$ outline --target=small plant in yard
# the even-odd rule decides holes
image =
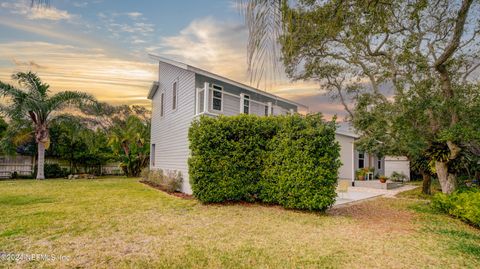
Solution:
[[[157,169],[151,170],[147,169],[143,169],[141,173],[142,180],[152,184],[167,192],[172,193],[180,190],[183,179],[182,173],[178,171],[174,170],[169,170],[165,173],[162,169]]]
[[[399,173],[399,172],[394,171],[391,176],[390,178],[392,181],[399,182],[405,182],[407,180],[407,176],[402,172]]]
[[[362,168],[360,170],[359,168],[356,172],[356,176],[357,180],[365,180],[366,172],[366,170]]]
[[[389,178],[384,175],[381,175],[378,177],[380,182],[382,183],[386,183],[386,182],[388,179]]]

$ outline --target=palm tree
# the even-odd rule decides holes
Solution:
[[[44,162],[45,150],[48,149],[50,143],[48,127],[51,120],[55,118],[55,112],[60,110],[69,105],[78,105],[86,101],[96,102],[93,96],[85,93],[74,91],[63,91],[50,96],[49,85],[42,82],[40,78],[34,73],[30,72],[19,72],[12,75],[12,79],[16,81],[22,89],[17,88],[9,84],[0,81],[0,94],[8,99],[8,102],[0,107],[0,111],[4,113],[12,122],[30,122],[33,126],[33,132],[38,151],[37,166],[37,179],[44,179]]]
[[[110,135],[108,144],[110,145],[114,153],[121,163],[121,167],[125,174],[130,177],[135,177],[139,175],[142,168],[148,166],[150,146],[149,140],[150,136],[150,121],[145,121],[134,115],[130,115],[124,122],[120,122],[110,129]]]

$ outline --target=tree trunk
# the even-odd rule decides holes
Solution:
[[[423,171],[421,172],[423,180],[422,183],[422,193],[427,195],[431,195],[431,175],[427,172]]]
[[[44,160],[45,154],[45,147],[44,143],[40,142],[39,141],[37,145],[38,149],[37,168],[37,174],[36,179],[45,179],[44,172],[44,164],[45,158]]]
[[[456,175],[448,172],[448,166],[447,162],[435,161],[435,166],[437,174],[442,190],[443,193],[447,194],[451,194],[456,188]]]

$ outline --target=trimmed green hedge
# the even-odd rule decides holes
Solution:
[[[335,122],[324,122],[320,113],[305,116],[297,115],[266,117],[252,115],[222,116],[214,118],[204,116],[193,122],[189,132],[191,155],[189,162],[189,172],[193,193],[200,201],[208,203],[230,201],[258,201],[282,205],[287,208],[315,210],[325,210],[334,203],[336,195],[335,190],[338,175],[340,147],[335,140]]]
[[[435,196],[432,201],[432,206],[436,209],[440,211],[451,215],[461,219],[464,221],[476,226],[480,228],[480,190],[471,188],[473,189],[460,191],[455,192],[450,195],[440,193]]]

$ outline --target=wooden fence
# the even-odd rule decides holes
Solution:
[[[30,176],[34,174],[35,161],[33,157],[29,156],[22,156],[18,155],[16,156],[0,156],[0,178],[10,178],[15,171],[19,176]],[[90,173],[94,170],[98,172],[102,175],[122,175],[123,173],[120,168],[118,163],[107,163],[107,164],[92,168],[93,167],[77,167],[78,173]],[[45,163],[51,164],[56,163],[63,169],[69,170],[70,168],[68,161],[58,159],[50,158],[46,158]]]

